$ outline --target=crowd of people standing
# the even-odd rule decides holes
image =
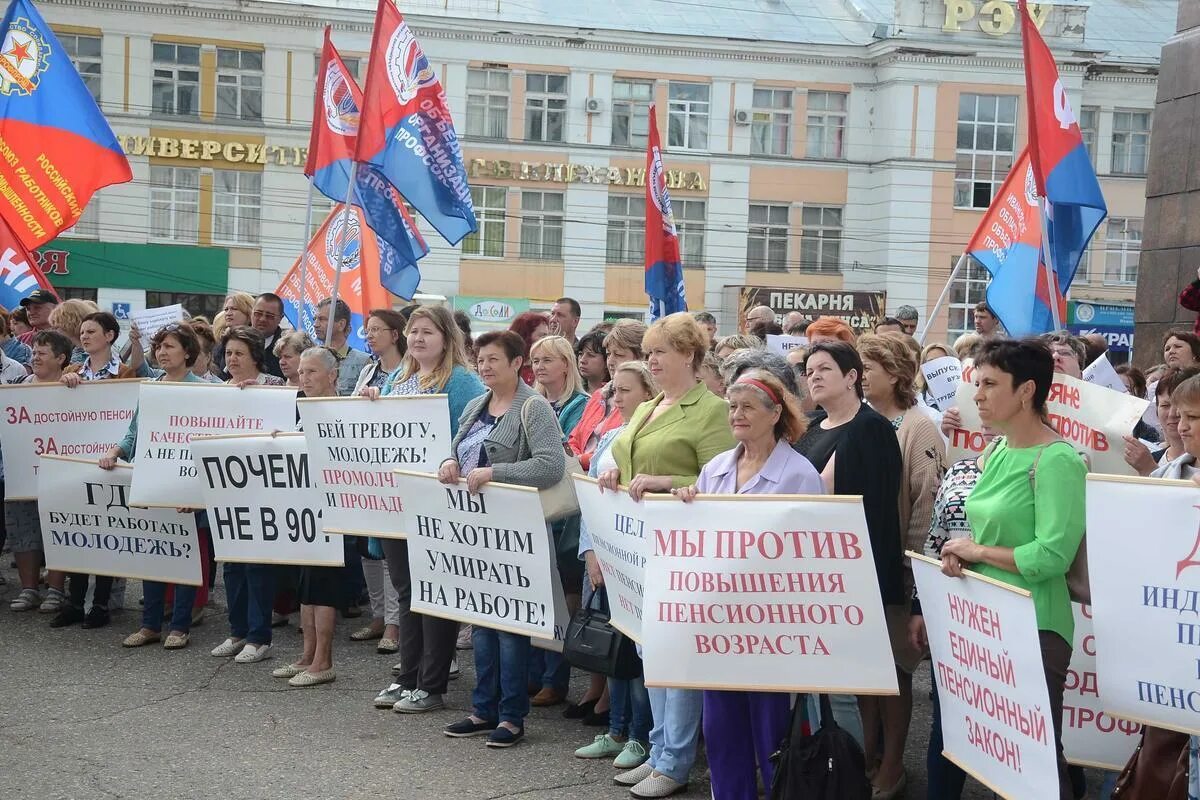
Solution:
[[[549,314],[523,312],[508,329],[473,334],[469,319],[437,305],[370,310],[362,328],[371,353],[349,347],[351,311],[342,299],[318,303],[314,328],[327,342],[284,327],[284,303],[275,294],[231,294],[214,321],[198,317],[161,328],[146,341],[135,325],[121,350],[117,319],[84,300],[59,300],[41,289],[24,300],[20,314],[0,318],[0,381],[63,384],[132,377],[163,381],[295,386],[303,397],[446,395],[453,440],[437,477],[475,492],[492,481],[546,489],[562,478],[567,458],[574,456],[606,492],[669,494],[688,504],[699,494],[848,494],[862,497],[900,692],[894,697],[833,695],[827,707],[864,750],[874,800],[902,796],[913,704],[912,677],[929,654],[907,550],[924,550],[952,577],[970,569],[1033,593],[1060,762],[1060,798],[1079,798],[1085,789],[1061,756],[1062,702],[1074,628],[1066,575],[1083,538],[1086,461],[1047,424],[1046,405],[1055,372],[1078,377],[1097,346],[1062,332],[1024,341],[1006,338],[985,303],[975,308],[976,331],[949,345],[916,343],[917,311],[905,306],[865,333],[834,317],[807,320],[794,311],[781,320],[765,305],[747,312],[748,332],[720,338],[711,314],[673,314],[649,325],[626,319],[580,331],[581,306],[571,298],[559,298]],[[772,783],[774,754],[792,722],[788,694],[648,688],[641,679],[589,675],[583,696],[569,702],[571,666],[560,654],[534,648],[525,636],[412,612],[408,545],[404,540],[346,536],[344,568],[223,564],[229,634],[210,655],[252,665],[273,656],[272,630],[295,619],[303,632],[303,650],[271,673],[299,689],[335,681],[336,618],[370,615],[349,637],[400,657],[372,704],[408,715],[443,711],[461,652],[472,650],[475,682],[465,716],[443,728],[449,738],[485,737],[488,748],[509,748],[524,740],[531,707],[565,706],[562,715],[602,731],[579,743],[576,757],[612,761],[615,781],[637,798],[665,797],[687,789],[703,739],[715,798],[751,800]],[[1130,366],[1119,371],[1130,392],[1151,399],[1157,414],[1126,436],[1124,457],[1139,474],[1192,477],[1200,451],[1200,337],[1176,330],[1163,343],[1163,363],[1144,373]],[[105,627],[120,604],[112,577],[43,572],[36,502],[6,501],[4,524],[20,584],[10,610],[46,613],[51,627]],[[202,588],[143,583],[141,625],[121,642],[126,647],[188,648],[191,628],[203,620],[217,575],[205,513],[195,517],[205,556]],[[926,388],[921,364],[948,356],[974,364],[977,410],[990,444],[983,454],[947,464],[946,435],[961,422],[957,409],[936,407]],[[548,526],[569,611],[604,600],[606,589],[587,528],[577,514]],[[930,800],[959,798],[966,775],[941,755],[940,720],[935,712],[927,760]],[[99,461],[107,470],[136,456],[137,414],[123,440]],[[806,336],[807,346],[784,355],[765,348],[772,333]],[[821,720],[815,697],[797,699],[813,725]]]

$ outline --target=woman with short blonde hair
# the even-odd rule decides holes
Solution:
[[[51,327],[61,332],[69,338],[75,346],[75,352],[72,357],[72,362],[81,361],[80,336],[80,329],[85,318],[91,314],[96,313],[99,309],[95,302],[78,299],[67,299],[53,309],[50,313],[48,321]]]

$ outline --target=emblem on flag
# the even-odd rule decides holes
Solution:
[[[414,99],[422,87],[437,84],[437,78],[411,30],[407,25],[402,24],[395,30],[390,38],[385,58],[388,65],[387,74],[391,85],[399,102],[405,104]]]
[[[40,84],[40,76],[49,66],[49,46],[36,27],[24,18],[16,18],[11,23],[0,46],[0,93],[7,95],[14,93],[26,96],[32,94]]]
[[[345,75],[336,62],[330,60],[326,65],[323,98],[324,115],[327,126],[335,134],[341,136],[357,136],[360,113]]]
[[[344,215],[340,214],[332,218],[326,230],[325,243],[326,258],[331,264],[336,264],[338,260],[338,254],[342,252],[343,242],[342,235],[345,230],[344,253],[342,267],[343,272],[352,272],[359,267],[361,260],[361,238],[359,224],[357,215]]]

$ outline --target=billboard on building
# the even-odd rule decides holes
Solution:
[[[473,329],[477,327],[484,330],[499,329],[507,329],[517,315],[530,309],[530,300],[522,298],[491,298],[474,296],[456,295],[453,301],[453,309],[465,312],[471,319]]]
[[[811,319],[823,316],[835,317],[843,320],[858,333],[869,331],[883,318],[886,305],[886,291],[862,291],[802,289],[750,286],[738,287],[736,311],[739,331],[745,331],[745,320],[747,312],[756,306],[763,305],[770,307],[775,313],[777,321],[782,322],[783,316],[792,311],[797,311]]]
[[[1127,305],[1095,303],[1083,301],[1071,301],[1068,306],[1068,330],[1077,335],[1082,336],[1095,333],[1102,335],[1108,342],[1110,352],[1126,353],[1132,350],[1134,329],[1134,306]]]

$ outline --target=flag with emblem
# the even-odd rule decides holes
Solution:
[[[650,300],[650,315],[651,321],[670,314],[687,310],[686,293],[678,238],[662,160],[655,106],[651,104],[649,108],[649,130],[646,163],[645,244],[645,290]]]
[[[366,222],[380,239],[380,280],[385,288],[406,300],[410,300],[421,280],[417,262],[429,252],[428,246],[416,227],[398,191],[372,164],[360,164],[354,169],[353,161],[359,130],[362,93],[333,44],[328,26],[318,73],[308,160],[304,169],[317,190],[336,202],[344,202],[348,196],[353,204],[362,208]],[[351,175],[355,175],[355,192],[351,195],[348,188]]]
[[[59,41],[29,0],[12,0],[0,25],[0,184],[0,215],[27,250],[32,250],[76,223],[96,190],[133,179],[127,159],[102,113]]]
[[[0,306],[8,313],[20,306],[20,301],[39,289],[45,290],[56,296],[57,294],[42,270],[35,256],[29,251],[4,221],[0,219]]]
[[[442,85],[393,0],[379,0],[369,61],[355,160],[373,165],[451,245],[478,230],[463,155]]]

